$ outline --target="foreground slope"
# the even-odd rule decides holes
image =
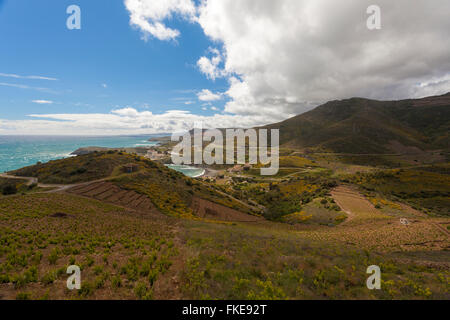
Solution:
[[[395,247],[384,247],[391,237],[398,238],[407,227],[395,224],[378,237],[385,242],[377,242],[376,237],[380,224],[389,227],[386,220],[370,221],[334,228],[306,228],[271,222],[226,224],[168,217],[164,215],[104,203],[98,200],[62,193],[39,193],[35,194],[9,196],[1,199],[0,210],[0,299],[344,299],[399,299],[403,298],[426,299],[448,299],[450,279],[447,251],[410,247],[401,252]],[[82,289],[70,291],[66,287],[66,267],[73,264],[80,265],[82,274]],[[380,266],[382,271],[382,290],[368,290],[366,286],[366,267],[374,264]],[[371,228],[364,227],[364,223],[369,224]]]

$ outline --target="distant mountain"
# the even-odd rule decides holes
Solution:
[[[280,145],[302,148],[307,148],[342,153],[356,153],[360,154],[379,153],[400,153],[436,149],[449,149],[450,115],[450,93],[441,96],[395,101],[381,101],[358,98],[327,102],[313,110],[278,123],[262,127],[270,129],[280,128]]]

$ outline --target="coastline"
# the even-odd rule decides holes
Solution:
[[[194,176],[192,176],[192,178],[196,178],[204,176],[206,172],[206,169],[204,169],[201,174]]]
[[[176,165],[172,163],[173,164],[166,164],[164,165],[173,170],[180,172],[186,176],[193,178],[196,178],[201,177],[206,174],[206,169],[201,167],[199,167],[192,165]],[[201,169],[202,170],[201,173],[194,175],[190,175],[185,171],[194,170],[199,170]]]
[[[79,149],[99,146],[95,148],[116,149],[143,149],[153,147],[152,142],[146,142],[150,135],[140,136],[129,135],[117,136],[35,136],[30,135],[24,136],[5,136],[0,135],[0,172],[6,172],[22,168],[28,166],[34,165],[38,162],[45,163],[49,161],[72,157],[71,153],[75,152]],[[135,146],[139,144],[149,144],[145,146]]]

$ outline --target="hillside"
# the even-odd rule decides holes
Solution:
[[[448,299],[449,269],[448,164],[424,165],[402,169],[384,169],[339,173],[300,156],[283,156],[281,163],[295,171],[286,177],[256,177],[249,171],[235,175],[222,171],[223,178],[192,179],[149,159],[117,151],[96,152],[28,167],[0,176],[0,187],[14,185],[18,192],[0,193],[0,299],[324,299]],[[378,265],[383,271],[382,290],[368,290],[366,286],[368,265]],[[66,286],[68,264],[80,266],[82,274],[81,289],[69,291]],[[265,208],[263,216],[249,215],[255,207]],[[22,175],[18,180],[10,174]],[[401,223],[407,217],[407,226]]]
[[[111,150],[106,152],[95,152],[74,157],[52,161],[42,164],[41,163],[10,172],[12,174],[21,177],[33,177],[38,179],[39,183],[59,185],[70,185],[79,184],[86,185],[86,183],[98,180],[105,180],[124,190],[131,190],[148,197],[156,208],[162,213],[173,216],[195,215],[195,211],[203,208],[192,208],[194,199],[200,198],[228,208],[235,209],[245,213],[253,213],[252,210],[229,197],[225,197],[206,182],[197,181],[186,176],[161,164],[139,156]]]
[[[449,149],[450,113],[450,92],[444,95],[413,100],[389,101],[379,101],[360,98],[355,98],[328,102],[310,111],[279,123],[269,125],[261,128],[280,129],[280,145],[301,148],[309,148],[340,153],[356,153],[360,154],[385,153],[420,152],[420,150]]]

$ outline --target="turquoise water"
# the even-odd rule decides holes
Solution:
[[[176,165],[170,164],[172,165],[167,165],[167,167],[180,172],[187,176],[192,177],[198,177],[204,174],[205,173],[204,169],[200,168],[191,167],[186,165]]]
[[[149,142],[148,139],[159,135],[147,135],[145,136],[118,136],[90,137],[84,136],[76,137],[72,136],[68,137],[64,136],[0,136],[0,172],[8,171],[35,164],[39,161],[42,162],[69,157],[72,152],[79,148],[93,146],[99,147],[120,148],[130,147],[149,146],[155,145],[155,142]]]
[[[0,136],[0,173],[17,169],[27,166],[35,164],[39,161],[44,163],[53,160],[69,157],[72,152],[79,148],[92,146],[114,148],[121,148],[147,146],[153,146],[157,142],[149,142],[148,139],[152,137],[160,136],[162,135],[150,135],[146,136],[111,136],[95,137],[81,136],[77,137],[73,136],[68,137],[64,136]],[[190,177],[195,177],[200,176],[204,173],[204,169],[186,166],[168,165],[168,167],[184,174]]]

